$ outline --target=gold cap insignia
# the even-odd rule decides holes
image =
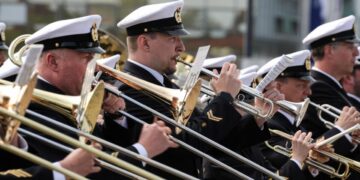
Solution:
[[[176,9],[175,14],[174,16],[177,23],[182,23],[181,10],[180,6],[179,8]]]
[[[5,41],[5,32],[1,32],[1,40],[4,41]]]
[[[310,70],[311,68],[311,64],[310,59],[308,56],[307,59],[305,61],[305,66],[306,70]]]
[[[94,42],[98,41],[98,33],[96,23],[94,23],[91,28],[91,32],[92,38]]]

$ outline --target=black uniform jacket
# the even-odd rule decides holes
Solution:
[[[259,127],[249,126],[241,120],[241,115],[233,108],[232,103],[233,99],[228,93],[221,93],[219,96],[215,97],[213,101],[207,106],[203,112],[200,112],[195,109],[190,119],[187,123],[186,126],[198,132],[215,141],[220,142],[227,138],[231,134],[232,141],[235,141],[240,147],[247,147],[252,145],[262,139],[262,134],[270,135],[266,129],[263,133],[257,134],[260,132]],[[155,158],[153,158],[170,166],[192,175],[197,176],[198,174],[197,169],[202,165],[198,157],[183,148],[180,147],[175,149],[170,149]],[[169,109],[170,105],[166,103],[162,102],[155,98],[147,95],[124,84],[118,89],[136,100],[164,114],[169,117],[173,117]],[[125,64],[124,71],[134,76],[158,85],[164,86],[147,71],[140,67],[128,61]],[[126,111],[131,114],[149,123],[153,123],[153,114],[147,111],[130,102],[126,102]],[[207,145],[203,143],[196,138],[183,131],[178,134],[174,133],[175,129],[173,126],[169,125],[173,132],[174,136],[199,149],[205,151],[209,149]],[[121,144],[124,143],[132,143],[138,140],[142,126],[128,119],[128,129],[130,134],[132,134],[132,139],[126,142],[116,142]],[[162,176],[169,179],[174,179],[175,177],[157,171],[149,167],[147,168],[154,172],[158,172]],[[254,133],[254,139],[248,138],[245,135],[249,135]],[[169,88],[177,88],[176,85],[169,83],[170,84]],[[112,135],[116,137],[118,135],[114,134]],[[247,129],[242,127],[250,127]]]
[[[333,106],[341,110],[345,106],[353,106],[346,93],[343,88],[339,87],[334,81],[322,73],[312,69],[311,74],[316,80],[311,86],[312,93],[310,97],[311,101],[317,104],[328,104]],[[309,107],[301,125],[308,131],[311,131],[313,134],[313,138],[317,138],[323,135],[328,131],[324,123],[320,121],[318,117],[316,108],[310,104]],[[339,140],[334,143],[335,152],[349,157],[351,153],[350,150],[353,149],[353,145],[348,141],[347,142],[344,136],[343,141]],[[324,113],[323,112],[323,117],[332,122],[334,122],[334,118],[332,118]],[[328,134],[330,135],[335,134],[335,132],[332,133]]]

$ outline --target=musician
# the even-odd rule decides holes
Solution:
[[[43,167],[35,165],[28,161],[11,153],[1,150],[0,151],[0,158],[2,162],[0,165],[0,179],[15,179],[19,178],[34,179],[44,179],[65,180],[66,178],[64,175],[55,171],[49,170]],[[82,149],[78,148],[72,152],[63,159],[57,162],[53,163],[54,165],[68,169],[81,175],[85,176],[91,173],[99,172],[100,168],[95,165],[95,156],[88,152]],[[33,153],[32,144],[28,144],[28,142],[20,135],[16,133],[10,144],[23,150]],[[99,148],[99,146],[95,143],[93,147]],[[0,125],[0,132],[4,131]]]
[[[101,19],[100,15],[92,15],[73,19],[57,21],[50,24],[37,31],[24,41],[27,45],[34,44],[43,44],[44,48],[37,67],[39,78],[36,88],[59,94],[76,96],[80,95],[83,81],[87,64],[92,60],[95,53],[101,53],[105,51],[100,47],[97,37],[97,29],[100,25]],[[128,149],[150,158],[160,153],[169,147],[173,147],[177,145],[170,141],[167,134],[172,131],[159,120],[150,125],[146,126],[142,129],[141,138],[134,145],[129,145]],[[40,104],[35,103],[31,103],[29,109],[45,116],[56,120],[72,127],[77,127],[77,122],[72,121],[60,113]],[[52,161],[57,161],[63,158],[66,154],[38,140],[29,137],[30,143],[36,144],[35,149],[41,156]],[[109,94],[104,103],[104,107],[112,107],[104,109],[108,113],[112,113],[119,109],[124,109],[125,105],[122,99]],[[95,135],[102,137],[104,132],[112,127],[112,123],[121,123],[121,119],[114,120],[105,117],[105,123],[101,126],[97,126],[94,131]],[[50,127],[60,131],[59,127],[50,123],[47,123],[37,117],[27,115],[32,119],[34,119]],[[121,129],[116,129],[112,128],[110,129],[121,134],[116,138],[121,139],[127,139],[127,135],[122,133]],[[61,130],[65,134],[78,139],[77,135]],[[137,165],[142,166],[141,161],[128,160]],[[127,158],[118,153],[121,158]],[[153,139],[159,140],[154,142]]]
[[[167,75],[175,72],[176,68],[176,60],[180,53],[185,51],[185,47],[180,36],[189,34],[183,27],[181,16],[181,12],[183,5],[183,0],[164,3],[143,6],[132,12],[118,23],[119,28],[126,30],[127,34],[127,43],[129,54],[129,58],[125,64],[124,70],[130,74],[160,86],[175,89],[180,89],[168,80]],[[263,119],[256,119],[251,116],[242,117],[234,108],[232,102],[239,91],[242,83],[237,78],[239,73],[235,64],[226,63],[220,73],[220,79],[212,79],[212,85],[217,95],[205,110],[202,112],[195,110],[189,120],[183,124],[218,142],[223,142],[227,138],[228,141],[236,144],[241,147],[248,147],[270,136]],[[157,160],[182,171],[195,176],[201,177],[201,159],[180,147],[176,149],[169,149],[155,158]],[[119,89],[126,94],[138,100],[156,110],[172,118],[173,117],[169,109],[169,105],[129,87],[123,84]],[[153,114],[133,104],[127,102],[127,111],[144,120],[149,123],[152,121]],[[208,150],[208,146],[198,140],[185,132],[182,131],[173,135],[201,150]],[[135,122],[127,120],[129,131],[133,133],[133,138],[130,143],[134,142],[138,139],[141,126]],[[176,179],[176,177],[154,170],[149,167],[148,169],[168,179]],[[267,95],[277,99],[281,98],[277,91],[271,89]],[[253,138],[247,138],[246,135],[254,134]],[[174,127],[171,127],[175,133]]]
[[[0,22],[0,65],[1,67],[5,60],[6,60],[8,47],[5,42],[5,31],[6,27],[5,23]]]
[[[314,66],[311,70],[311,75],[316,81],[311,84],[311,94],[309,97],[313,102],[320,105],[324,104],[328,104],[341,110],[346,106],[350,107],[354,106],[339,82],[340,79],[352,72],[355,62],[355,57],[359,55],[357,48],[357,44],[359,41],[356,36],[354,29],[355,18],[353,15],[321,25],[308,34],[303,40],[303,44],[310,46],[311,50],[311,55],[315,62]],[[313,132],[315,138],[318,138],[328,130],[323,122],[320,121],[317,112],[316,108],[310,105],[302,124],[306,130]],[[357,156],[356,150],[357,144],[352,143],[352,139],[350,136],[346,136],[348,143],[335,145],[342,142],[337,141],[333,144],[340,148],[335,148],[335,152],[346,156],[351,157],[352,155]],[[322,116],[329,121],[334,122],[334,118],[327,116]],[[358,123],[358,118],[350,120],[354,123]],[[342,131],[345,128],[337,126],[336,128]]]
[[[310,51],[306,50],[299,51],[286,55],[291,58],[292,58],[293,62],[279,74],[275,81],[277,85],[278,90],[285,95],[285,100],[299,103],[304,101],[311,93],[310,84],[315,81],[310,75],[311,64],[310,61]],[[296,128],[297,119],[293,113],[283,110],[278,110],[270,120],[269,119],[268,125],[270,129],[280,130],[289,134],[294,134],[297,130],[308,131],[301,126]],[[277,168],[279,168],[288,161],[288,157],[275,152],[267,147],[264,143],[261,148],[265,157]],[[345,114],[335,124],[345,129],[355,124],[344,116],[346,113],[353,114],[357,113],[353,108],[350,112],[348,107],[346,110],[341,113]],[[274,135],[268,141],[270,145],[281,145],[279,146],[290,148],[290,142],[279,136]],[[258,72],[259,76],[263,76],[275,65],[279,58],[277,58],[261,67]],[[332,128],[324,133],[323,136],[327,138],[335,134],[340,132],[340,130],[336,128]],[[338,140],[334,147],[335,148],[342,148],[338,145],[350,143],[345,137]],[[318,175],[318,171],[311,168],[312,176],[306,172],[308,179]],[[331,150],[326,147],[321,147],[326,150]],[[324,159],[321,163],[328,161],[328,159]],[[311,157],[318,159],[317,157]]]

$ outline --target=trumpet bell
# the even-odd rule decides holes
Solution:
[[[308,106],[310,102],[310,99],[308,98],[306,98],[303,102],[297,103],[292,102],[284,100],[280,101],[277,101],[276,104],[280,106],[283,109],[295,115],[296,117],[296,125],[297,127],[301,124],[302,120],[304,117],[306,113]]]

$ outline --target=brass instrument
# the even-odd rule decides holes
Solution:
[[[268,112],[262,112],[258,109],[252,105],[243,101],[241,98],[243,96],[239,96],[235,99],[234,104],[234,106],[244,109],[244,110],[253,115],[256,116],[263,118],[271,118],[275,104],[284,110],[289,112],[295,115],[298,122],[299,121],[300,122],[305,115],[309,102],[309,99],[305,99],[303,102],[297,103],[291,102],[284,100],[274,102],[271,100],[264,97],[263,94],[252,88],[245,85],[241,85],[241,91],[243,91],[253,96],[262,100],[266,103],[271,107]],[[211,96],[215,96],[215,94],[213,90],[209,87],[204,87],[200,90],[207,94]],[[219,78],[219,76],[215,74],[211,71],[205,68],[202,68],[201,71],[206,74],[210,76],[210,77]],[[185,64],[189,66],[191,66],[191,64],[187,63],[182,60],[178,58],[177,61]]]
[[[21,124],[17,120],[11,117],[8,117],[0,113],[0,130],[4,132],[0,132],[0,148],[13,154],[28,160],[36,164],[38,164],[46,168],[57,171],[71,178],[78,179],[87,179],[82,176],[78,174],[64,168],[53,165],[52,163],[48,161],[23,150],[19,149],[19,148],[9,144],[15,137],[18,128]],[[21,86],[17,84],[7,85],[0,85],[1,107],[3,108],[3,111],[8,112],[21,114],[25,114],[25,110],[30,102],[34,87],[37,79],[37,75],[33,74],[29,82],[25,85]]]
[[[89,152],[94,154],[97,157],[112,163],[119,167],[121,167],[129,171],[149,179],[162,179],[160,177],[146,171],[133,165],[119,159],[115,158],[112,156],[108,154],[79,141],[72,138],[52,129],[25,117],[8,111],[0,106],[0,114],[6,117],[10,117],[19,120],[21,123],[49,136],[53,137],[59,140],[75,147],[81,148]]]
[[[310,102],[311,105],[315,107],[318,111],[318,116],[320,121],[321,120],[329,130],[335,127],[335,124],[330,121],[326,120],[322,115],[323,111],[324,112],[332,117],[336,119],[338,119],[341,113],[341,110],[340,110],[335,107],[328,104],[319,105],[313,102]],[[360,124],[357,124],[352,127],[323,141],[321,144],[330,143],[331,143],[342,137],[344,135],[352,132],[356,130],[360,129]],[[360,144],[360,139],[354,139],[352,140],[359,144]]]
[[[70,96],[60,95],[45,91],[41,90],[35,89],[32,97],[34,101],[50,108],[57,112],[58,112],[73,120],[75,124],[77,123],[74,115],[74,111],[81,100],[79,96]],[[90,130],[84,132],[82,131],[76,130],[61,124],[58,121],[56,125],[60,127],[67,127],[65,129],[69,130],[75,133],[93,140],[112,149],[120,152],[126,155],[131,157],[145,162],[150,165],[157,167],[163,170],[178,176],[181,178],[190,179],[194,179],[193,177],[172,168],[157,162],[149,158],[144,157],[137,154],[131,151],[104,140],[96,137],[89,134]],[[93,97],[88,99],[88,104],[85,116],[89,117],[85,119],[92,120],[89,122],[91,129],[95,126],[96,120],[93,116],[99,114],[97,110],[93,110],[99,108],[93,106],[101,106],[102,102],[102,96],[98,96],[103,90],[103,83],[99,83],[89,96]],[[26,109],[26,112],[34,116],[40,117],[36,113]],[[9,85],[13,83],[0,79],[0,84],[7,84]],[[106,168],[110,168],[110,170],[115,170],[104,163],[98,160]],[[45,120],[46,117],[42,116],[40,118]],[[49,122],[54,123],[57,121],[53,120]]]
[[[199,96],[201,83],[200,81],[197,81],[191,90],[188,92],[184,90],[166,88],[161,86],[159,86],[141,79],[120,71],[118,71],[98,63],[99,70],[112,77],[128,85],[137,90],[142,91],[151,95],[158,99],[163,100],[171,105],[174,119],[175,119],[182,124],[186,124],[191,115],[196,104],[197,98]]]
[[[353,160],[338,154],[316,149],[317,148],[313,148],[312,150],[317,152],[334,160],[339,162],[340,164],[344,166],[344,168],[343,172],[339,172],[340,168],[339,167],[336,171],[334,168],[324,164],[318,162],[313,160],[308,157],[305,161],[305,163],[316,168],[325,173],[333,177],[342,178],[340,179],[345,179],[350,175],[349,172],[349,168],[350,168],[358,172],[360,172],[360,162],[356,161]],[[277,146],[272,146],[268,143],[265,144],[271,149],[279,153],[289,157],[291,156],[291,152],[287,149],[283,147],[276,145]],[[274,134],[284,138],[288,140],[292,140],[292,135],[290,135],[284,132],[277,130],[270,130],[270,132]]]
[[[261,172],[274,179],[284,179],[284,178],[253,162],[244,157],[237,153],[218,143],[193,130],[187,127],[173,119],[172,119],[148,106],[144,105],[143,103],[139,102],[132,98],[126,95],[113,86],[109,86],[105,85],[106,90],[107,90],[116,95],[123,98],[128,101],[129,101],[150,112],[157,116],[162,120],[174,126],[179,128],[189,134],[200,140],[205,143],[228,155],[245,164],[255,169],[256,170]],[[244,175],[244,179],[250,179],[245,175]]]
[[[174,175],[184,179],[197,179],[193,177],[177,170],[157,162],[149,158],[144,157],[124,148],[104,140],[96,137],[89,134],[95,126],[97,117],[101,108],[102,103],[103,99],[103,89],[104,91],[103,82],[97,84],[93,91],[87,95],[91,98],[87,98],[84,109],[85,115],[84,115],[86,122],[77,122],[75,115],[75,111],[80,103],[81,97],[79,96],[69,96],[56,94],[36,89],[35,88],[32,100],[38,103],[50,108],[59,113],[65,116],[74,122],[75,125],[82,128],[82,131],[71,129],[75,133],[85,137],[91,137],[91,139],[113,149],[133,158],[146,162],[148,164],[163,170]],[[19,66],[21,66],[22,62],[19,57],[21,57],[24,51],[17,52],[20,56],[14,55],[15,47],[27,38],[30,35],[24,35],[15,39],[11,44],[11,48],[9,52],[9,56],[11,60]],[[26,112],[37,117],[39,117],[44,120],[49,118],[32,111],[26,109]],[[52,123],[64,128],[64,125],[55,121],[50,121]],[[12,84],[4,80],[0,80],[0,84]],[[108,166],[103,166],[103,167],[112,169],[114,169]],[[27,49],[27,46],[25,46],[20,49]],[[185,109],[189,106],[185,106],[183,108]],[[70,126],[65,128],[69,130]],[[84,123],[86,128],[84,130]],[[174,101],[176,98],[174,96]]]

